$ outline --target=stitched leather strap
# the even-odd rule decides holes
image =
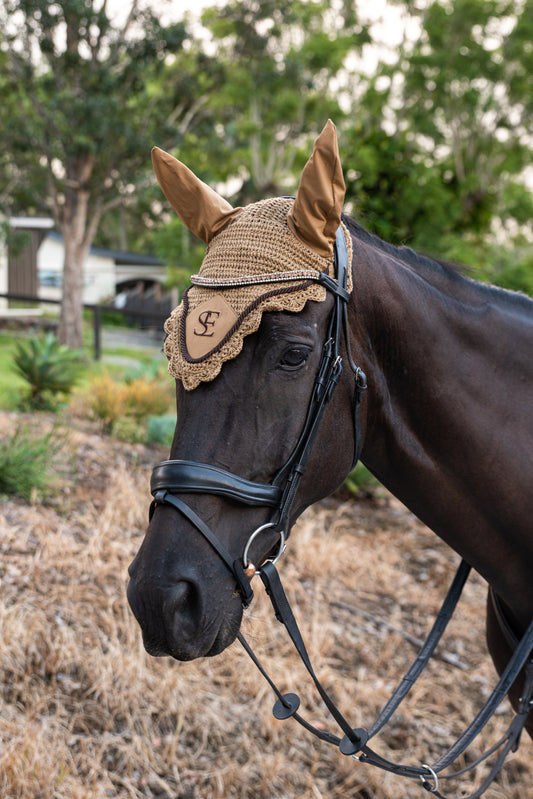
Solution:
[[[277,486],[250,481],[222,469],[211,465],[183,460],[168,460],[160,463],[154,468],[151,478],[151,494],[163,490],[171,492],[178,490],[182,493],[211,493],[233,499],[248,505],[278,507],[281,499],[281,489]]]
[[[368,742],[382,727],[396,709],[427,663],[452,614],[470,570],[470,566],[462,561],[434,625],[418,656],[370,729],[352,729],[321,685],[315,674],[296,622],[273,563],[263,564],[260,574],[273,606],[276,617],[285,627],[329,712],[345,734],[343,739],[319,730],[304,720],[299,713],[299,697],[294,694],[282,694],[270,678],[243,637],[238,638],[254,662],[279,697],[273,711],[276,718],[283,719],[291,717],[312,733],[323,740],[338,746],[343,754],[356,756],[359,761],[404,777],[421,780],[422,787],[439,799],[445,799],[438,789],[439,781],[453,779],[472,770],[496,752],[501,750],[488,776],[479,788],[467,799],[479,799],[496,777],[510,751],[515,751],[518,746],[521,732],[533,707],[533,622],[519,642],[506,669],[488,700],[469,727],[433,766],[413,766],[393,762],[381,756],[368,746]],[[517,714],[502,738],[474,762],[457,771],[444,775],[440,774],[470,745],[493,714],[523,666],[527,669],[523,694]]]

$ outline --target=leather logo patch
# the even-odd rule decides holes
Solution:
[[[222,340],[237,321],[237,314],[220,294],[214,294],[212,298],[206,301],[188,313],[186,320],[186,344],[188,353],[193,359],[202,358],[209,354]]]

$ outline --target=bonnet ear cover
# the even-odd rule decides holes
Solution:
[[[338,150],[335,125],[329,120],[315,143],[312,155],[304,168],[295,200],[285,197],[265,200],[235,209],[180,162],[157,147],[152,152],[155,172],[166,197],[187,227],[208,245],[199,274],[191,276],[192,285],[184,293],[182,301],[165,324],[165,352],[169,359],[169,373],[182,381],[186,390],[193,390],[203,381],[211,381],[218,375],[224,362],[236,357],[242,349],[244,337],[258,330],[264,311],[300,312],[309,300],[320,302],[326,299],[326,288],[317,281],[322,271],[334,278],[333,253],[336,233],[340,223],[345,190]],[[352,251],[351,238],[343,226],[349,257]],[[351,274],[347,288],[351,291]]]
[[[182,163],[158,147],[153,147],[152,152],[152,162],[157,179],[166,197],[182,221],[194,235],[201,239],[207,245],[215,235],[227,225],[230,220],[241,212],[241,208],[234,208],[216,192],[200,180]]]
[[[341,216],[345,195],[345,185],[340,160],[335,126],[329,119],[322,132],[315,142],[312,154],[303,170],[294,204],[288,214],[288,224],[291,230],[304,244],[325,257],[332,256],[336,233],[341,221]]]

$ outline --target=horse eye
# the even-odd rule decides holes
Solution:
[[[309,355],[309,351],[305,349],[295,347],[286,351],[283,355],[280,362],[282,367],[289,369],[296,369],[302,366],[306,362]]]

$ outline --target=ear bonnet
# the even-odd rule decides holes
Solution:
[[[334,278],[333,249],[344,200],[345,188],[338,151],[335,126],[329,120],[315,143],[312,155],[303,170],[296,198],[277,198],[260,201],[241,208],[234,208],[176,159],[158,148],[152,150],[152,159],[157,178],[166,197],[187,227],[208,245],[199,274],[193,276],[180,304],[165,323],[165,352],[169,360],[169,373],[181,380],[188,391],[196,388],[200,382],[213,380],[219,373],[224,362],[236,357],[242,349],[244,337],[258,330],[264,311],[301,311],[308,300],[323,302],[326,296],[326,288],[319,282],[322,272]],[[351,261],[351,238],[343,226],[349,257]],[[352,288],[349,275],[348,291]]]

